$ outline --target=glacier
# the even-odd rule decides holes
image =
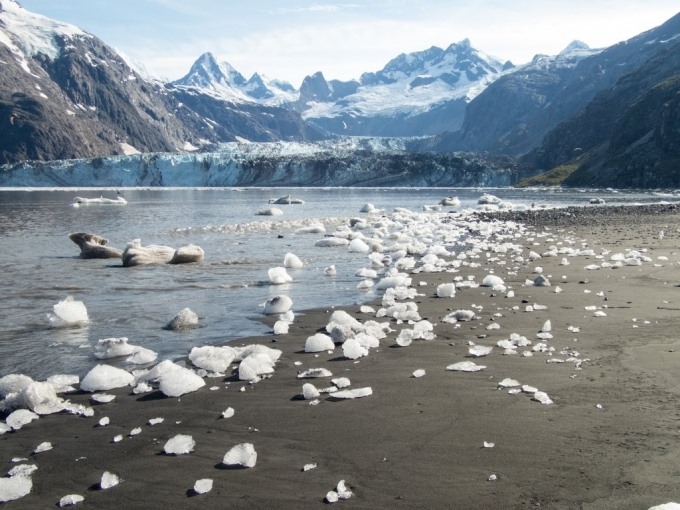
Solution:
[[[0,187],[236,187],[247,186],[288,187],[303,186],[460,187],[477,186],[500,187],[512,185],[523,176],[511,158],[465,153],[445,153],[417,152],[412,149],[426,141],[410,139],[354,137],[314,143],[290,142],[234,142],[222,144],[214,152],[198,153],[151,153],[52,161],[30,161],[0,166]]]

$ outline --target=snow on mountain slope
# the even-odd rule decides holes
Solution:
[[[61,46],[56,40],[60,39],[66,41],[79,37],[88,38],[92,36],[73,25],[55,20],[27,11],[14,0],[1,0],[0,5],[0,43],[8,47],[14,54],[17,60],[25,71],[32,75],[27,59],[38,54],[42,54],[53,61],[60,54]]]
[[[373,73],[363,73],[357,91],[334,102],[314,101],[305,104],[304,118],[314,119],[344,115],[369,117],[378,115],[391,116],[403,114],[408,117],[429,111],[432,107],[447,101],[461,99],[470,101],[503,72],[504,63],[471,47],[470,40],[466,39],[445,49],[434,47],[424,51],[400,55],[391,61],[380,71]]]
[[[276,105],[297,100],[297,93],[291,84],[278,80],[273,80],[256,73],[248,80],[227,62],[218,62],[212,53],[206,52],[195,61],[187,75],[172,83],[176,86],[193,88],[217,98],[234,102],[254,102],[266,105]]]

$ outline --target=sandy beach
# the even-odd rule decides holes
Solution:
[[[409,347],[398,347],[396,337],[407,324],[361,312],[359,305],[345,309],[357,319],[389,322],[393,331],[365,356],[355,360],[345,358],[341,347],[315,354],[303,352],[306,339],[325,328],[333,310],[298,311],[288,334],[245,339],[235,344],[264,343],[283,352],[272,376],[250,385],[234,376],[206,379],[206,387],[175,399],[156,392],[133,396],[129,387],[106,392],[117,395],[113,403],[93,404],[86,392],[65,395],[70,401],[94,407],[94,417],[51,414],[0,436],[0,458],[7,472],[17,464],[36,464],[31,493],[5,506],[20,509],[54,508],[65,495],[80,494],[85,499],[75,507],[104,509],[219,508],[319,508],[342,479],[353,495],[332,505],[341,508],[409,508],[519,509],[524,508],[643,509],[680,499],[679,393],[680,338],[676,331],[680,309],[680,215],[673,205],[621,208],[595,207],[557,211],[510,213],[504,218],[527,225],[521,235],[501,239],[521,246],[521,251],[478,251],[454,272],[411,274],[419,315],[434,324],[435,340],[415,340]],[[322,393],[315,405],[300,396],[304,382],[328,388],[331,378],[300,380],[298,372],[319,367],[351,380],[351,388],[371,387],[371,396],[342,401]],[[438,298],[435,289],[459,276],[479,283],[492,272],[505,280],[506,292],[486,287],[459,288],[454,298]],[[235,469],[221,464],[226,451],[239,443],[252,443],[258,453],[256,467]],[[191,434],[196,444],[192,453],[174,456],[163,454],[164,443],[177,434]],[[498,386],[507,377],[546,393],[553,403],[543,404],[524,391]],[[496,344],[516,333],[532,342],[512,355]],[[441,319],[458,309],[475,311],[473,320],[451,324]],[[487,367],[474,373],[447,370],[448,365],[468,360]],[[119,475],[121,483],[106,490],[99,488],[103,472]],[[213,479],[213,490],[201,495],[192,490],[197,479]],[[476,359],[468,354],[471,344],[494,347],[490,354]],[[618,268],[607,267],[619,253],[629,262],[634,249],[640,265],[627,262]],[[592,250],[591,254],[570,256],[558,252],[562,248]],[[539,266],[551,286],[533,286]],[[537,338],[549,319],[552,338]],[[54,447],[42,453],[31,453],[45,440]],[[233,418],[221,417],[227,407],[235,409]],[[110,417],[108,426],[98,426],[101,417]],[[161,417],[165,421],[151,426],[148,420]],[[412,375],[419,368],[426,372],[421,378]],[[545,255],[531,261],[530,252]]]

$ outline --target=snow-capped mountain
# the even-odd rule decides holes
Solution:
[[[358,82],[322,83],[323,76],[318,73],[305,80],[314,94],[300,94],[300,107],[306,120],[332,133],[356,135],[412,136],[434,134],[447,130],[454,130],[461,126],[465,105],[512,66],[487,55],[472,47],[469,40],[465,39],[444,49],[433,47],[424,51],[400,55],[389,62],[380,71],[364,73]]]
[[[253,102],[268,105],[277,105],[291,102],[297,99],[297,93],[293,86],[285,81],[270,79],[255,72],[248,80],[227,62],[218,62],[212,53],[206,52],[196,60],[187,75],[171,83],[175,86],[193,88],[221,99],[237,102]]]
[[[155,80],[147,80],[134,71],[119,54],[96,37],[68,24],[53,20],[26,10],[16,0],[0,0],[0,118],[8,120],[0,123],[0,164],[30,159],[58,159],[101,156],[124,153],[195,150],[209,145],[243,138],[260,141],[315,138],[297,112],[249,102],[238,105],[193,89],[189,92]]]

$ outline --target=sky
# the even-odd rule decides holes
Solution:
[[[255,72],[288,81],[298,88],[305,76],[321,70],[327,79],[357,80],[363,72],[377,71],[398,54],[424,50],[432,46],[444,47],[469,37],[473,47],[492,56],[518,64],[529,62],[535,54],[557,54],[572,41],[578,39],[595,48],[610,46],[659,25],[680,11],[678,0],[316,0],[18,0],[28,10],[79,26],[142,65],[154,76],[173,80],[182,77],[201,54],[210,50],[219,61],[227,61],[247,78]]]

